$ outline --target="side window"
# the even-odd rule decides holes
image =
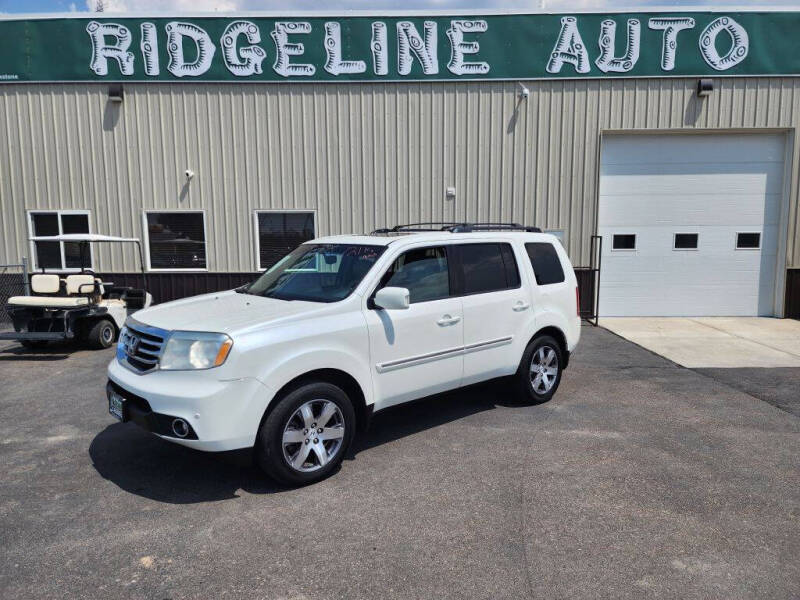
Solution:
[[[519,287],[520,283],[519,274],[512,250],[509,244],[492,243],[482,243],[480,244],[460,244],[455,247],[459,253],[463,277],[463,294],[483,293]]]
[[[533,268],[536,280],[538,285],[546,285],[564,282],[565,278],[562,266],[556,250],[551,243],[541,242],[543,243],[526,243],[525,247]]]
[[[382,279],[380,287],[403,287],[409,290],[411,303],[423,302],[445,298],[450,295],[450,287],[447,255],[444,247],[430,247],[410,250],[397,258]]]

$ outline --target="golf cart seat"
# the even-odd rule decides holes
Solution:
[[[65,278],[67,296],[53,295],[46,294],[59,294],[61,281],[57,274],[34,274],[31,278],[31,288],[34,293],[44,295],[26,296],[14,296],[9,298],[7,303],[12,306],[44,307],[51,308],[76,308],[86,306],[95,302],[95,298],[102,294],[102,287],[93,274],[72,274]]]

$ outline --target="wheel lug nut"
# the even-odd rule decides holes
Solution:
[[[314,441],[315,444],[319,442],[319,439],[317,438],[315,438]]]
[[[322,428],[318,428],[317,433],[322,433],[323,429]]]
[[[305,443],[308,444],[310,440],[307,438],[306,440],[305,438]]]
[[[308,429],[304,429],[304,434],[307,434],[308,433]]]
[[[310,427],[314,428],[316,427],[316,423],[312,423],[312,426]]]

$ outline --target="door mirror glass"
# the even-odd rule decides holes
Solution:
[[[410,300],[409,290],[407,288],[395,287],[384,287],[375,293],[374,302],[377,307],[388,310],[401,310],[409,308]]]

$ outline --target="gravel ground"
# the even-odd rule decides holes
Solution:
[[[554,399],[544,406],[522,406],[511,399],[502,385],[494,383],[397,407],[376,416],[374,424],[333,478],[296,491],[275,486],[253,467],[247,452],[206,455],[164,442],[130,424],[116,424],[107,413],[104,370],[113,353],[56,348],[30,355],[7,343],[0,351],[0,598],[282,598],[289,599],[458,598],[790,598],[800,593],[800,418],[747,394],[748,388],[676,366],[604,330],[589,327]]]

